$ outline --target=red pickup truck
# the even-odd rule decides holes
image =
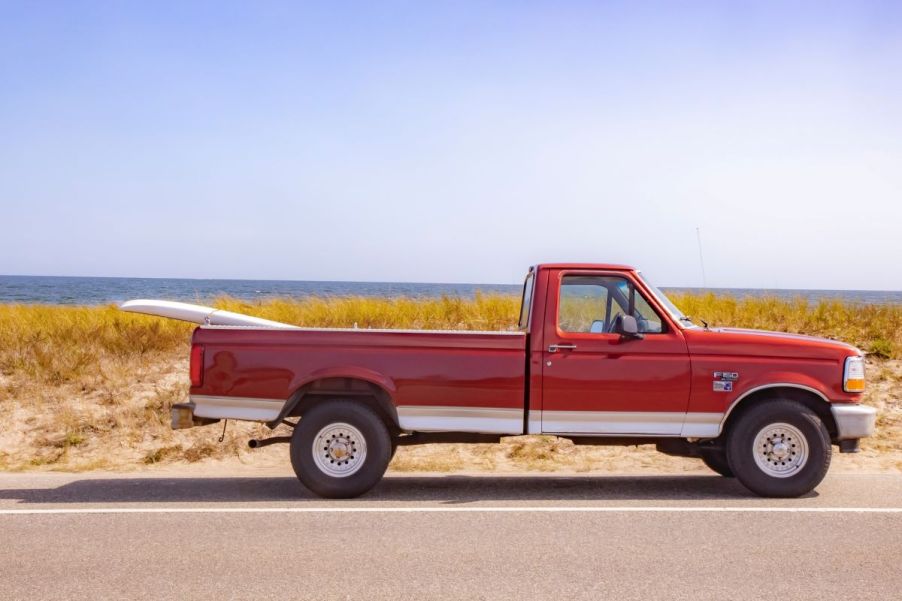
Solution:
[[[446,441],[498,441],[503,436],[540,433],[566,437],[579,444],[632,445],[654,443],[663,453],[700,458],[717,473],[736,478],[751,491],[763,496],[794,497],[810,492],[827,474],[833,443],[843,452],[857,452],[859,439],[874,433],[876,412],[859,402],[865,385],[863,353],[841,342],[798,335],[696,325],[632,267],[605,264],[543,264],[530,269],[525,279],[518,330],[505,332],[332,329],[301,328],[188,305],[158,301],[129,301],[123,309],[205,322],[192,334],[190,402],[172,407],[174,429],[233,419],[292,425],[293,435],[250,442],[252,446],[289,441],[292,466],[301,482],[322,497],[353,497],[364,493],[380,481],[398,445]]]

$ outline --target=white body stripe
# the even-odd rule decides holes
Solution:
[[[573,411],[530,411],[527,426],[528,434],[596,435],[603,436],[638,435],[692,438],[714,438],[719,436],[728,415],[747,396],[764,389],[779,387],[788,387],[811,391],[830,403],[821,393],[805,386],[787,383],[773,383],[748,390],[734,401],[725,413],[711,412],[639,412]],[[466,432],[516,435],[523,432],[524,409],[405,405],[397,407],[400,425],[403,430],[429,432]],[[259,421],[270,421],[277,418],[287,401],[276,399],[192,395],[190,400],[196,404],[194,413],[197,417]],[[869,423],[857,428],[855,437],[868,436]],[[860,412],[867,409],[855,409]],[[869,413],[867,418],[873,420]]]
[[[255,421],[270,421],[276,419],[287,401],[281,400],[239,397],[191,395],[190,400],[195,404],[194,415],[198,417]]]
[[[634,435],[712,438],[719,434],[724,413],[641,412],[545,411],[531,411],[527,427],[529,434],[553,434],[570,435],[577,434],[610,436]],[[463,432],[517,435],[523,433],[523,409],[444,406],[397,406],[400,428],[406,431],[435,432]],[[284,400],[240,397],[193,395],[189,398],[195,404],[194,413],[197,417],[257,421],[270,421],[276,419],[285,405]]]
[[[706,438],[712,438],[716,437],[720,434],[723,422],[726,414],[722,413],[707,412],[709,413],[686,413],[685,418],[680,435],[683,437]]]
[[[635,435],[692,437],[705,438],[715,437],[719,435],[724,413],[643,412],[598,412],[576,411],[541,411],[539,419],[542,433],[556,434]],[[530,424],[534,420],[531,413]]]
[[[666,435],[675,436],[680,434],[686,413],[679,412],[632,412],[578,411],[547,411],[542,411],[542,433],[557,434],[654,435]]]
[[[700,437],[716,437],[719,433],[721,421],[724,417],[722,413],[640,412],[537,411],[530,411],[526,433],[608,435],[632,435]],[[411,431],[434,432],[467,432],[509,434],[514,435],[523,432],[523,411],[518,409],[416,406],[399,406],[398,411],[401,429]]]
[[[476,408],[449,406],[397,406],[399,424],[402,430],[426,432],[463,432],[505,434],[518,434],[522,432],[524,411],[520,409],[492,408]]]
[[[529,412],[527,427],[527,434],[542,434],[542,412],[538,410],[533,410]]]

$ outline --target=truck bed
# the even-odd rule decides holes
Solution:
[[[273,421],[296,392],[325,381],[339,382],[343,379],[367,382],[388,393],[397,412],[400,428],[413,431],[455,431],[512,434],[523,433],[526,359],[526,335],[520,332],[329,329],[274,329],[239,327],[208,326],[195,329],[192,344],[203,346],[203,383],[190,389],[197,417],[216,418],[227,417]],[[358,392],[351,386],[347,394]]]

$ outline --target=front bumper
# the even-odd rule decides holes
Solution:
[[[836,440],[852,440],[871,436],[875,431],[877,411],[872,407],[855,404],[839,404],[833,403],[830,408],[837,428]]]

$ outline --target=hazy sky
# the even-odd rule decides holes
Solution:
[[[702,285],[695,226],[701,229],[708,286],[902,289],[902,2],[778,3],[431,2],[282,4],[210,2],[5,2],[0,7],[0,274],[24,274],[518,283],[527,264],[556,260],[611,261],[638,265],[661,285]]]

